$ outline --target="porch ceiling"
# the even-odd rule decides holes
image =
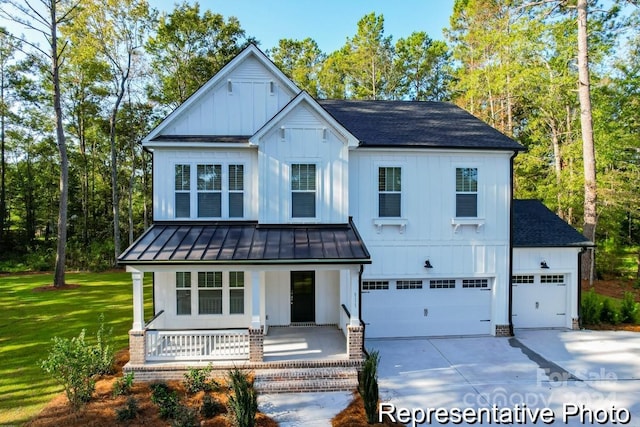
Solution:
[[[277,225],[262,226],[255,222],[210,222],[208,223],[157,223],[152,226],[119,257],[119,262],[126,265],[135,264],[196,264],[200,263],[237,264],[287,264],[296,263],[315,264],[319,263],[364,264],[371,262],[369,253],[352,222],[348,224],[318,225]]]

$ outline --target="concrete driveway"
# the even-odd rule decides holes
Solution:
[[[447,423],[451,425],[518,425],[621,426],[640,427],[640,333],[602,331],[517,330],[514,338],[477,337],[451,338],[367,340],[366,347],[380,351],[379,386],[382,403],[409,410],[426,411],[430,408],[445,411],[451,416],[454,407],[462,411],[469,408],[477,415],[481,408],[496,408],[514,417],[524,414],[513,408],[522,409],[526,404],[528,418],[506,422],[505,418],[492,418],[493,423]],[[277,420],[282,427],[331,426],[330,420],[347,406],[351,399],[350,392],[259,395],[260,409]],[[545,423],[541,417],[543,411],[551,411],[551,423]],[[432,417],[431,425],[448,425]],[[567,405],[567,423],[563,419],[563,405]],[[532,422],[537,410],[538,418]]]
[[[454,424],[456,407],[459,413],[468,408],[470,418],[479,415],[479,408],[496,408],[490,416],[494,424],[533,425],[617,425],[640,426],[640,334],[629,332],[594,331],[517,330],[514,338],[476,337],[424,339],[368,340],[366,347],[380,352],[379,381],[381,400],[387,404],[386,410],[402,408],[415,411],[417,417],[422,417],[420,410],[440,409],[441,419],[432,411],[431,425],[446,425],[447,415],[450,426]],[[455,425],[474,425],[466,422],[462,422]]]

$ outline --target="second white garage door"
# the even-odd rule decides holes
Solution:
[[[366,334],[367,338],[388,337],[438,336],[465,335],[482,335],[491,333],[491,290],[493,282],[492,278],[474,279],[388,280],[363,280],[362,299],[362,317],[366,324]]]
[[[515,275],[512,279],[513,298],[512,319],[515,328],[567,327],[567,289],[566,276],[559,274],[551,275]]]

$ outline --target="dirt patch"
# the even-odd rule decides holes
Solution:
[[[53,285],[44,286],[40,287],[37,287],[32,290],[32,292],[40,292],[59,291],[63,291],[67,290],[76,289],[80,287],[80,285],[78,284],[64,284],[66,285],[59,286],[57,287]]]
[[[116,356],[116,374],[102,377],[96,383],[96,389],[90,402],[77,412],[72,411],[67,399],[63,392],[50,401],[37,417],[27,423],[27,427],[56,427],[60,426],[75,427],[109,427],[123,425],[136,427],[140,426],[151,427],[166,427],[172,421],[161,419],[157,406],[151,402],[151,390],[148,383],[136,383],[128,396],[112,396],[113,385],[122,374],[122,368],[128,360],[128,351],[120,351]],[[205,419],[199,416],[199,409],[202,405],[205,393],[188,394],[181,381],[167,381],[168,385],[179,394],[181,403],[198,412],[199,425],[207,427],[229,427],[233,425],[225,409],[213,418]],[[116,409],[124,407],[129,396],[137,400],[139,410],[135,419],[120,423],[116,419]],[[259,413],[256,418],[258,427],[277,427],[277,423],[266,415]],[[227,403],[226,386],[220,390],[207,393],[223,405]]]

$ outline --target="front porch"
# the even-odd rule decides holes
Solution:
[[[362,335],[358,328],[350,328],[353,343],[359,347],[349,349],[349,342],[337,325],[272,327],[267,329],[267,333],[262,335],[263,360],[251,360],[249,330],[228,330],[168,331],[146,330],[142,336],[131,331],[131,358],[123,370],[134,373],[136,381],[182,380],[189,369],[211,366],[214,377],[223,378],[230,369],[238,368],[253,371],[256,389],[263,392],[348,391],[357,388],[357,373],[362,363],[362,341],[354,339],[354,334]],[[140,349],[135,349],[136,342],[144,344],[144,359],[136,361],[136,355],[140,356]]]

